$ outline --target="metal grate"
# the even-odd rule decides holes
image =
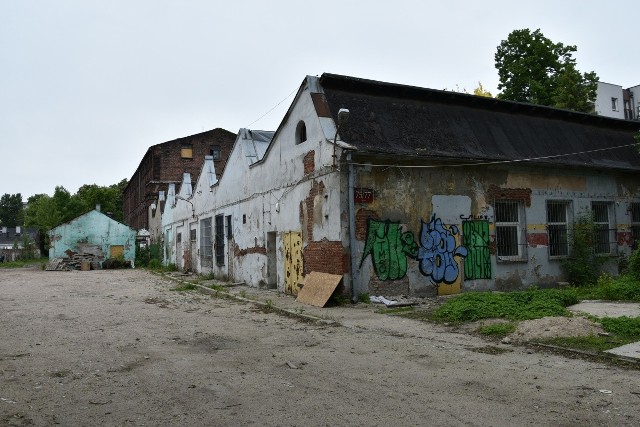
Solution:
[[[224,215],[217,215],[215,218],[215,248],[216,264],[220,266],[224,265],[224,248],[225,244],[224,233]]]
[[[521,221],[521,202],[516,200],[501,200],[494,202],[494,209],[496,232],[496,248],[499,259],[504,260],[519,260],[523,258],[526,250],[526,244],[524,240],[523,225]]]
[[[207,218],[200,221],[200,244],[201,266],[202,268],[208,267],[208,268],[212,267],[213,252],[212,237],[211,229],[212,229],[212,218]]]
[[[592,202],[592,213],[595,227],[594,234],[594,252],[598,254],[608,254],[613,252],[613,244],[615,244],[615,238],[614,238],[616,230],[612,228],[609,222],[610,214],[610,203],[606,202]]]
[[[564,201],[547,201],[547,223],[549,256],[567,256],[569,252],[568,237],[568,211],[569,203]]]

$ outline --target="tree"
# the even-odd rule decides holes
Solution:
[[[0,199],[0,225],[7,227],[15,227],[23,224],[24,217],[23,214],[23,205],[21,193],[11,195],[5,193]]]
[[[595,99],[598,78],[595,72],[581,73],[577,70],[573,55],[577,50],[576,46],[553,42],[544,36],[539,29],[532,32],[528,29],[513,30],[498,46],[495,56],[495,65],[498,71],[500,81],[498,87],[502,92],[497,96],[502,99],[530,103],[587,112],[592,112]]]

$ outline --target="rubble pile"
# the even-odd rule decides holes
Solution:
[[[69,257],[57,258],[50,261],[45,269],[47,271],[61,271],[82,270],[83,264],[93,270],[101,268],[100,263],[94,254],[88,253],[77,253],[69,251],[68,252]]]

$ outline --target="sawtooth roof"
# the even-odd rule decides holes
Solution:
[[[633,137],[640,128],[640,122],[622,120],[529,104],[506,101],[453,92],[421,88],[325,73],[319,80],[335,121],[339,108],[349,108],[350,118],[340,129],[341,139],[361,152],[372,154],[431,158],[443,160],[482,162],[528,160],[547,164],[640,171],[640,154],[634,145]]]

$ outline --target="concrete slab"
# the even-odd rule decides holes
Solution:
[[[616,302],[589,300],[582,301],[584,302],[567,307],[567,309],[573,312],[581,312],[590,314],[599,317],[620,317],[624,316],[631,317],[640,317],[640,303]]]
[[[631,343],[623,346],[604,351],[616,355],[626,357],[637,359],[640,359],[640,342],[634,342],[636,343]]]
[[[620,317],[624,316],[631,317],[640,317],[640,303],[614,302],[606,301],[586,300],[578,304],[567,307],[567,309],[573,312],[578,312],[587,313],[597,317]],[[640,359],[640,342],[635,342],[619,347],[604,351],[604,352],[630,358]]]

